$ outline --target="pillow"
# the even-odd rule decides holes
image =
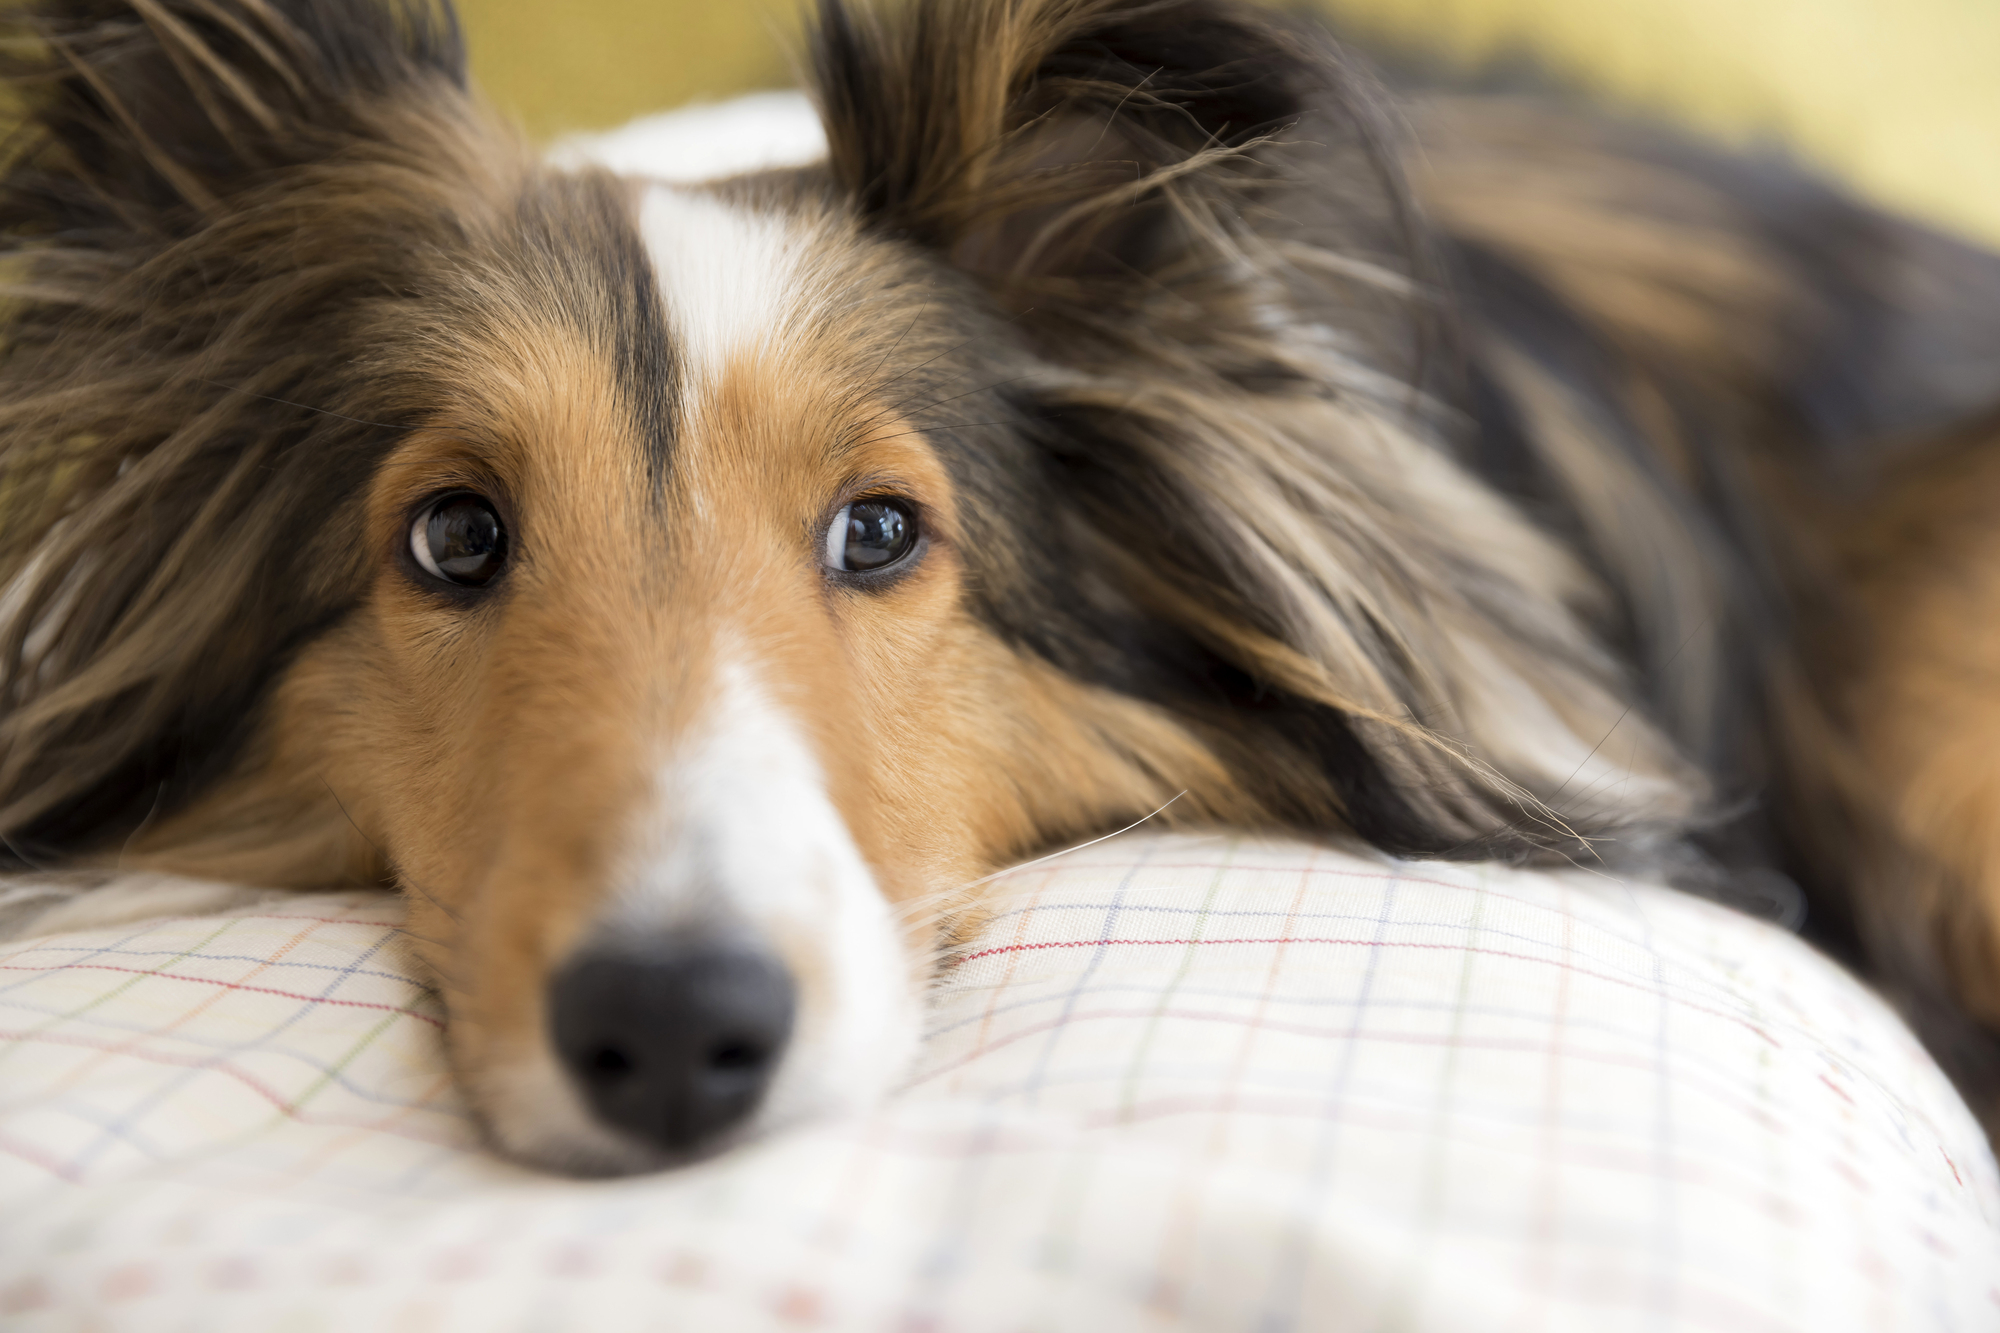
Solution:
[[[991,922],[940,976],[921,1062],[900,1094],[868,1119],[803,1127],[696,1168],[646,1178],[588,1183],[541,1176],[486,1155],[443,1061],[441,1004],[413,975],[391,898],[321,894],[0,945],[0,1322],[8,1329],[549,1331],[862,1329],[909,1333],[1151,1329],[1676,1330],[1973,1331],[2000,1328],[2000,1181],[1980,1131],[1937,1069],[1880,1000],[1791,935],[1670,889],[1587,874],[1403,863],[1302,843],[1181,835],[1127,836],[1009,873]]]

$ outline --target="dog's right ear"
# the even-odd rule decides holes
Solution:
[[[56,0],[17,9],[7,23],[12,51],[0,69],[27,103],[27,122],[16,141],[17,160],[0,203],[0,226],[13,236],[56,235],[71,243],[118,245],[132,232],[182,233],[225,210],[230,198],[288,168],[308,165],[382,135],[382,117],[406,87],[413,95],[444,85],[465,87],[465,58],[457,20],[447,4],[424,0],[271,0],[255,3],[218,3],[214,0]]]

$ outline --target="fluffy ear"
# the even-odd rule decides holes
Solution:
[[[458,29],[445,7],[422,0],[67,0],[9,9],[5,67],[17,127],[0,171],[0,254],[6,255],[0,335],[0,840],[32,857],[88,845],[189,789],[220,738],[236,736],[282,656],[339,612],[355,558],[325,534],[371,455],[416,408],[389,398],[380,312],[418,288],[422,257],[450,243],[472,181],[505,169],[511,142],[485,125],[466,93]]]
[[[1436,855],[1560,857],[1690,817],[1698,783],[1633,704],[1633,690],[1588,624],[1605,602],[1576,561],[1458,463],[1450,417],[1426,392],[1423,344],[1440,327],[1425,244],[1406,197],[1375,87],[1309,22],[1226,0],[946,0],[877,9],[824,0],[816,70],[835,176],[874,227],[941,255],[994,295],[1039,362],[1007,390],[1038,454],[1037,532],[1062,532],[1029,574],[981,570],[980,593],[1000,630],[1076,674],[1158,701],[1203,735],[1279,819],[1320,828],[1341,823],[1398,852]]]
[[[217,4],[191,0],[69,0],[23,7],[12,18],[14,46],[32,51],[0,67],[31,101],[26,146],[31,162],[17,165],[8,181],[6,222],[14,233],[47,229],[104,240],[103,229],[143,227],[181,232],[223,211],[229,198],[278,170],[330,156],[377,131],[384,100],[434,83],[465,86],[464,52],[454,13],[434,0],[235,0]]]
[[[1090,301],[1212,256],[1249,231],[1295,232],[1331,218],[1284,219],[1259,206],[1295,167],[1350,173],[1360,186],[1341,208],[1378,224],[1401,207],[1377,155],[1369,84],[1341,67],[1338,50],[1312,26],[1265,11],[1208,0],[939,0],[889,11],[823,0],[814,71],[835,176],[880,228],[944,252],[981,277]]]

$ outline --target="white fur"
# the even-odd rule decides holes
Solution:
[[[827,791],[823,771],[795,722],[771,696],[739,650],[719,663],[700,729],[662,760],[653,801],[617,879],[622,886],[587,934],[618,939],[643,939],[691,926],[742,934],[783,957],[798,985],[796,1026],[775,1078],[755,1118],[731,1137],[750,1137],[797,1121],[861,1110],[889,1091],[914,1054],[919,1031],[919,979],[896,920]],[[667,1164],[656,1150],[595,1121],[543,1042],[482,1076],[480,1095],[505,1147],[529,1159],[581,1169],[630,1172]]]
[[[807,238],[776,215],[742,209],[704,192],[661,185],[648,188],[640,209],[639,229],[654,266],[671,323],[673,344],[682,372],[686,402],[698,405],[701,385],[718,374],[732,356],[781,345],[786,332],[800,320],[806,299],[803,277]]]
[[[914,1052],[918,1029],[917,981],[894,918],[826,790],[824,776],[808,745],[738,650],[720,660],[702,727],[659,763],[656,799],[618,878],[624,887],[593,926],[593,933],[641,937],[691,924],[742,932],[784,957],[798,985],[796,1029],[755,1120],[732,1138],[866,1105],[886,1093]],[[598,165],[652,181],[642,195],[638,223],[666,307],[682,390],[681,483],[700,507],[700,426],[709,388],[732,359],[778,347],[809,311],[810,285],[806,264],[809,238],[779,216],[749,211],[688,183],[763,168],[804,163],[825,154],[824,136],[808,103],[798,94],[770,94],[648,118],[613,133],[565,140],[550,155],[558,166]],[[543,1040],[479,1073],[479,1094],[498,1139],[517,1156],[579,1170],[630,1172],[666,1164],[656,1148],[598,1122]]]
[[[657,1148],[597,1120],[573,1082],[557,1063],[549,1043],[543,1039],[511,1058],[496,1056],[482,1068],[467,1072],[485,1120],[499,1146],[516,1159],[583,1174],[635,1174],[669,1165]]]
[[[1650,723],[1632,710],[1619,715],[1605,735],[1583,736],[1522,676],[1471,636],[1460,636],[1455,644],[1475,668],[1464,673],[1470,695],[1458,701],[1469,730],[1484,741],[1484,757],[1504,770],[1538,775],[1541,790],[1553,793],[1552,804],[1559,814],[1587,812],[1599,805],[1640,803],[1679,815],[1685,803],[1684,789],[1667,774],[1636,769],[1627,761],[1633,749],[1654,753]]]
[[[741,660],[721,662],[703,733],[661,769],[659,814],[648,856],[615,914],[619,923],[640,929],[717,914],[725,921],[739,921],[790,959],[810,959],[794,971],[800,987],[797,1027],[783,1065],[758,1118],[763,1126],[865,1105],[885,1092],[914,1050],[918,1027],[917,983],[895,919],[827,791],[823,771],[797,727]]]

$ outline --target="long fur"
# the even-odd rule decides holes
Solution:
[[[1915,995],[1926,959],[1874,946],[1888,928],[1855,907],[1827,838],[1849,800],[1812,776],[1844,742],[1838,682],[1817,648],[1847,633],[1819,524],[1901,439],[2000,398],[1981,345],[2000,306],[2000,263],[1775,168],[1754,170],[1655,136],[1508,99],[1391,99],[1315,25],[1224,0],[942,0],[896,8],[824,0],[809,62],[831,149],[826,165],[720,184],[714,205],[791,228],[824,252],[812,282],[851,298],[817,305],[785,352],[831,364],[860,449],[891,419],[949,479],[949,547],[963,578],[927,615],[963,617],[960,660],[979,663],[909,735],[970,736],[843,808],[884,887],[972,871],[1122,822],[1187,788],[1172,817],[1355,835],[1396,854],[1645,868],[1784,918],[1804,885],[1821,936]],[[700,430],[755,432],[757,409],[705,407],[662,317],[626,183],[541,166],[469,91],[450,13],[388,0],[109,0],[23,8],[12,76],[28,109],[0,182],[8,281],[0,389],[0,836],[25,865],[133,864],[282,885],[397,877],[456,939],[467,899],[436,879],[438,817],[398,823],[421,766],[449,753],[448,728],[398,770],[364,764],[370,710],[404,686],[382,676],[381,564],[369,555],[376,492],[427,430],[522,375],[501,349],[524,328],[555,329],[604,364],[635,461],[601,475],[668,498],[693,487]],[[1956,1067],[1966,1079],[2000,1044],[1975,1024]]]
[[[936,4],[896,21],[830,6],[816,60],[836,176],[885,229],[940,249],[980,276],[1060,375],[1044,375],[1016,411],[1043,422],[1040,504],[1059,510],[1065,543],[1039,568],[986,584],[994,622],[1069,672],[1168,703],[1232,753],[1240,781],[1275,775],[1269,802],[1304,827],[1338,821],[1401,853],[1514,859],[1569,856],[1687,818],[1700,783],[1639,717],[1618,738],[1635,776],[1630,793],[1577,788],[1500,737],[1515,706],[1556,710],[1555,726],[1600,741],[1621,724],[1627,681],[1578,623],[1602,596],[1567,553],[1443,465],[1436,452],[1458,425],[1425,379],[1426,362],[1451,356],[1433,296],[1437,262],[1417,223],[1372,84],[1313,29],[1234,9],[1187,6]],[[1063,568],[1097,576],[1074,588]]]
[[[358,1],[305,5],[57,5],[20,15],[15,33],[42,53],[15,58],[11,74],[34,108],[14,135],[0,208],[12,268],[0,394],[0,562],[8,613],[0,632],[0,828],[23,859],[54,858],[193,796],[290,653],[352,605],[357,562],[338,530],[359,484],[413,407],[398,367],[380,361],[380,322],[394,317],[425,251],[461,228],[489,148],[474,137],[460,37],[448,11]]]

